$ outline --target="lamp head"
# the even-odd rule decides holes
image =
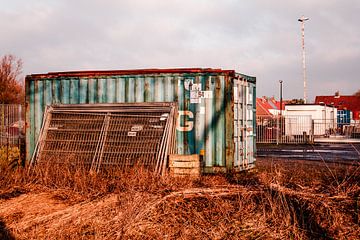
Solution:
[[[297,20],[300,22],[303,22],[309,20],[309,18],[306,18],[303,16]]]

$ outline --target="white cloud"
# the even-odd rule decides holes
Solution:
[[[304,14],[311,19],[306,24],[306,41],[309,87],[310,97],[338,90],[351,94],[358,86],[360,51],[360,29],[358,28],[360,4],[357,0],[342,2],[333,0],[309,1],[267,1],[263,0],[245,1],[227,0],[223,1],[207,0],[192,1],[188,0],[151,0],[147,1],[133,0],[59,1],[22,0],[6,1],[0,0],[0,54],[12,53],[24,59],[25,73],[90,69],[116,69],[156,67],[219,67],[235,69],[244,73],[257,76],[258,80],[258,95],[278,95],[278,80],[282,79],[286,87],[285,98],[302,98],[302,83],[300,33],[300,25],[297,18]],[[340,82],[343,89],[332,89]]]

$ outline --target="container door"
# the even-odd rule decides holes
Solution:
[[[254,99],[253,101],[254,93],[254,84],[248,82],[243,80],[235,80],[234,83],[234,139],[235,146],[234,157],[234,166],[238,168],[238,170],[244,170],[253,167],[255,159],[254,158],[254,126],[253,128],[254,121]]]
[[[254,127],[255,121],[256,121],[254,107],[254,103],[256,107],[256,100],[254,100],[255,90],[255,85],[252,83],[248,82],[246,88],[246,120],[245,118],[246,124],[246,140],[247,158],[248,162],[247,163],[247,168],[252,168],[254,165],[255,160],[255,156],[254,139],[256,138],[255,131],[256,127]]]

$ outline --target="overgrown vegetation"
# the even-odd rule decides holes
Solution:
[[[7,169],[7,167],[9,167],[13,169],[16,168],[21,165],[20,149],[18,147],[10,146],[0,146],[0,169],[3,169],[3,171]]]
[[[360,234],[359,221],[359,203],[360,183],[359,165],[326,164],[302,161],[266,160],[259,160],[255,171],[236,176],[204,176],[199,179],[176,179],[169,177],[160,177],[140,168],[134,168],[127,171],[115,170],[99,174],[89,174],[85,168],[66,166],[43,166],[31,171],[25,169],[16,171],[2,170],[0,177],[0,221],[3,231],[0,235],[20,239],[165,239],[359,239]]]

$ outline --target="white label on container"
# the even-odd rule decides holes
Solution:
[[[201,91],[201,83],[197,83],[199,84],[192,84],[191,90],[194,91]]]
[[[202,91],[196,90],[195,91],[193,87],[193,90],[190,91],[190,103],[194,103],[196,104],[201,103],[201,100],[200,95],[204,95],[202,93]],[[197,87],[196,85],[195,89],[200,88],[201,88],[201,86],[200,84],[197,84]],[[200,85],[200,87],[198,86],[199,85]]]
[[[192,84],[193,80],[191,79],[185,79],[184,83],[184,87],[186,90],[190,90],[190,86],[194,85]]]
[[[211,91],[199,91],[198,94],[199,98],[213,98],[213,92]]]
[[[204,95],[203,93],[204,97],[205,98],[213,98],[213,91],[203,91]]]
[[[205,114],[205,107],[200,107],[200,114]]]
[[[133,132],[129,131],[127,135],[127,136],[131,136],[132,137],[137,135],[137,132]]]
[[[198,91],[197,90],[193,90],[191,91],[190,92],[190,99],[197,99],[198,97]]]

